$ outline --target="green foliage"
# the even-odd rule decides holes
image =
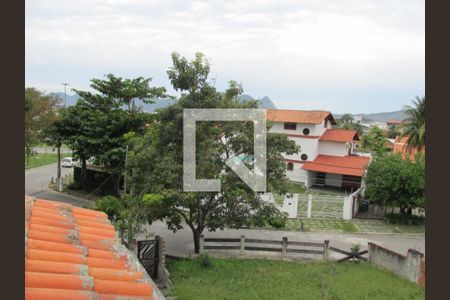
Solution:
[[[144,136],[137,136],[129,138],[130,146],[127,173],[127,185],[132,195],[141,196],[148,194],[160,194],[165,199],[152,199],[152,209],[149,213],[149,219],[164,219],[171,230],[176,231],[183,227],[183,222],[193,231],[195,249],[198,253],[200,235],[205,228],[212,231],[226,227],[236,228],[255,223],[264,223],[281,214],[278,209],[271,204],[266,203],[245,184],[225,163],[232,153],[239,155],[253,155],[253,122],[197,122],[196,157],[197,162],[196,171],[198,178],[217,178],[222,180],[222,192],[184,192],[182,184],[183,168],[183,108],[257,108],[256,102],[240,102],[237,98],[243,88],[234,81],[230,81],[230,88],[223,92],[218,91],[208,83],[209,64],[199,52],[191,62],[175,53],[172,56],[173,66],[167,72],[175,90],[181,90],[183,93],[177,103],[159,110],[154,116],[156,120],[147,130]],[[287,182],[282,152],[292,154],[298,152],[298,147],[283,134],[270,134],[267,138],[267,183],[271,190],[285,193]],[[252,170],[252,160],[243,162]]]
[[[95,201],[95,209],[98,210],[102,211],[107,214],[110,219],[113,220],[117,218],[119,216],[122,209],[122,205],[121,201],[117,198],[113,196],[106,196],[104,197],[99,199]]]
[[[81,97],[76,104],[62,111],[60,120],[53,124],[52,139],[54,144],[66,143],[74,152],[74,156],[81,159],[82,165],[82,183],[85,187],[86,160],[94,157],[94,163],[101,166],[115,177],[116,192],[119,188],[120,177],[123,173],[125,168],[125,152],[127,141],[134,134],[140,134],[144,132],[147,124],[151,121],[151,116],[132,107],[131,102],[136,98],[148,102],[148,97],[159,96],[163,95],[164,88],[155,88],[149,86],[150,79],[145,79],[141,77],[134,79],[125,79],[109,74],[107,80],[91,79],[91,86],[97,93],[75,90]],[[126,103],[130,110],[126,111],[121,107]]]
[[[407,117],[404,122],[404,130],[402,136],[408,137],[407,144],[408,142],[408,147],[416,147],[421,150],[425,144],[425,96],[421,97],[422,98],[416,97],[413,101],[413,106],[406,106],[404,111]]]
[[[33,146],[46,141],[48,129],[53,121],[57,118],[57,106],[60,100],[56,95],[46,95],[33,87],[25,88],[25,152],[26,164],[28,165],[32,152]]]
[[[383,155],[375,158],[369,166],[364,180],[366,184],[366,197],[375,203],[387,207],[400,207],[402,211],[417,208],[425,208],[425,159],[420,155],[413,161],[407,159],[403,160],[400,154],[392,154],[390,155]]]
[[[278,228],[284,228],[286,225],[287,219],[287,215],[276,215],[275,217],[269,218],[268,223],[271,227]]]
[[[370,130],[368,134],[362,136],[361,141],[361,147],[364,149],[372,151],[375,155],[380,155],[386,152],[386,138],[385,134],[382,129],[381,129],[377,126],[373,126]]]
[[[198,257],[198,261],[201,267],[207,269],[209,269],[213,267],[212,263],[208,255],[209,254],[203,254]]]
[[[393,139],[397,138],[396,137],[401,135],[401,133],[400,126],[396,125],[391,125],[388,130],[388,138]]]

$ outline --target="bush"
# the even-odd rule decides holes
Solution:
[[[68,187],[69,190],[81,190],[82,188],[82,187],[81,183],[77,182],[74,181],[74,182],[69,183],[67,187]]]
[[[277,228],[284,228],[286,224],[287,219],[288,218],[284,215],[280,216],[277,216],[272,218],[268,220],[268,224],[272,227]]]
[[[203,254],[198,257],[198,260],[201,266],[206,269],[211,268],[212,268],[212,263],[208,255],[207,254]]]
[[[95,201],[95,209],[98,210],[102,211],[108,215],[111,220],[120,215],[121,212],[123,208],[121,203],[119,199],[113,196],[106,196]]]
[[[387,214],[385,215],[385,219],[388,223],[395,224],[405,224],[405,225],[409,224],[416,225],[423,225],[425,220],[426,219],[422,216],[403,214],[398,214],[390,213],[392,214]]]

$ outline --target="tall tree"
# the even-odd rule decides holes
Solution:
[[[196,131],[196,172],[198,178],[220,179],[222,184],[222,192],[183,192],[183,108],[257,108],[256,101],[242,103],[236,98],[242,91],[242,87],[232,80],[229,89],[224,92],[219,92],[207,82],[209,71],[209,64],[201,53],[197,53],[194,60],[190,61],[175,52],[172,56],[173,66],[169,69],[168,74],[174,88],[183,92],[177,103],[160,110],[156,115],[156,122],[152,123],[144,137],[133,138],[128,164],[127,175],[131,195],[143,199],[151,209],[152,213],[148,215],[149,220],[164,219],[170,229],[175,231],[183,227],[184,223],[192,230],[195,248],[198,254],[200,236],[204,230],[217,230],[226,227],[238,228],[252,223],[261,225],[268,222],[276,222],[284,217],[275,206],[262,201],[258,193],[254,193],[224,162],[231,153],[244,155],[248,157],[253,153],[253,122],[197,122]],[[267,185],[272,191],[286,192],[285,164],[281,153],[294,154],[300,149],[283,134],[269,134],[267,138]],[[251,169],[252,159],[242,161]],[[162,195],[157,197],[151,195]]]
[[[76,104],[68,108],[62,112],[62,117],[59,121],[54,123],[53,137],[54,143],[63,142],[69,145],[74,151],[74,156],[80,158],[82,170],[82,185],[86,190],[86,174],[87,160],[93,158],[96,164],[100,165],[114,178],[115,188],[118,192],[121,177],[125,169],[126,134],[131,132],[142,133],[151,116],[136,109],[130,104],[133,99],[138,98],[144,101],[151,101],[147,98],[163,94],[165,88],[149,88],[149,79],[144,80],[140,77],[136,79],[121,79],[109,73],[108,80],[91,79],[91,87],[95,89],[97,93],[75,90],[80,97]],[[123,110],[122,106],[128,103],[129,111]]]
[[[407,117],[404,122],[404,129],[402,135],[404,137],[408,137],[407,141],[408,147],[416,147],[420,150],[424,147],[425,143],[425,96],[421,97],[416,96],[414,100],[412,106],[405,106],[404,111]]]
[[[47,129],[57,117],[57,107],[60,101],[58,97],[54,95],[46,95],[33,87],[25,88],[25,144],[26,162],[27,164],[31,155],[33,147],[38,143],[45,141]]]
[[[112,99],[117,103],[122,104],[127,106],[129,111],[135,111],[135,99],[139,99],[145,103],[153,103],[152,98],[158,98],[167,96],[165,87],[151,87],[150,84],[152,78],[139,77],[131,79],[124,79],[111,74],[107,74],[105,79],[92,79],[90,86],[97,92],[108,98]],[[83,98],[88,98],[94,95],[90,92],[77,90],[73,90]]]

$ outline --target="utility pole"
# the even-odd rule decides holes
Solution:
[[[125,166],[124,181],[124,196],[126,193],[126,170],[128,158],[128,145],[126,145],[125,161]]]
[[[64,85],[64,107],[67,108],[66,93],[66,88],[68,84],[69,86],[69,83],[62,83],[60,84]]]
[[[60,192],[64,191],[63,190],[63,182],[61,176],[61,144],[58,144],[57,149],[57,177],[56,179],[57,189]],[[66,89],[67,85],[70,85],[67,83],[62,83],[60,84],[64,85],[64,108],[67,108],[66,93]]]

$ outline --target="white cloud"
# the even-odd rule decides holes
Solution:
[[[403,0],[395,1],[345,0],[337,1],[272,1],[268,0],[216,1],[122,1],[86,0],[72,1],[26,0],[26,83],[49,88],[53,84],[59,89],[59,81],[71,81],[80,88],[87,88],[90,79],[112,71],[121,75],[154,77],[156,83],[169,85],[165,72],[170,64],[170,53],[174,50],[191,57],[196,51],[204,52],[212,61],[212,74],[218,74],[217,85],[222,88],[230,78],[243,81],[247,92],[256,96],[269,95],[279,106],[301,108],[310,100],[301,98],[307,95],[317,100],[313,104],[322,108],[347,110],[356,109],[346,99],[354,97],[356,92],[364,103],[366,90],[368,99],[373,99],[373,92],[378,90],[389,99],[384,105],[387,111],[395,105],[401,106],[424,88],[424,1]]]

